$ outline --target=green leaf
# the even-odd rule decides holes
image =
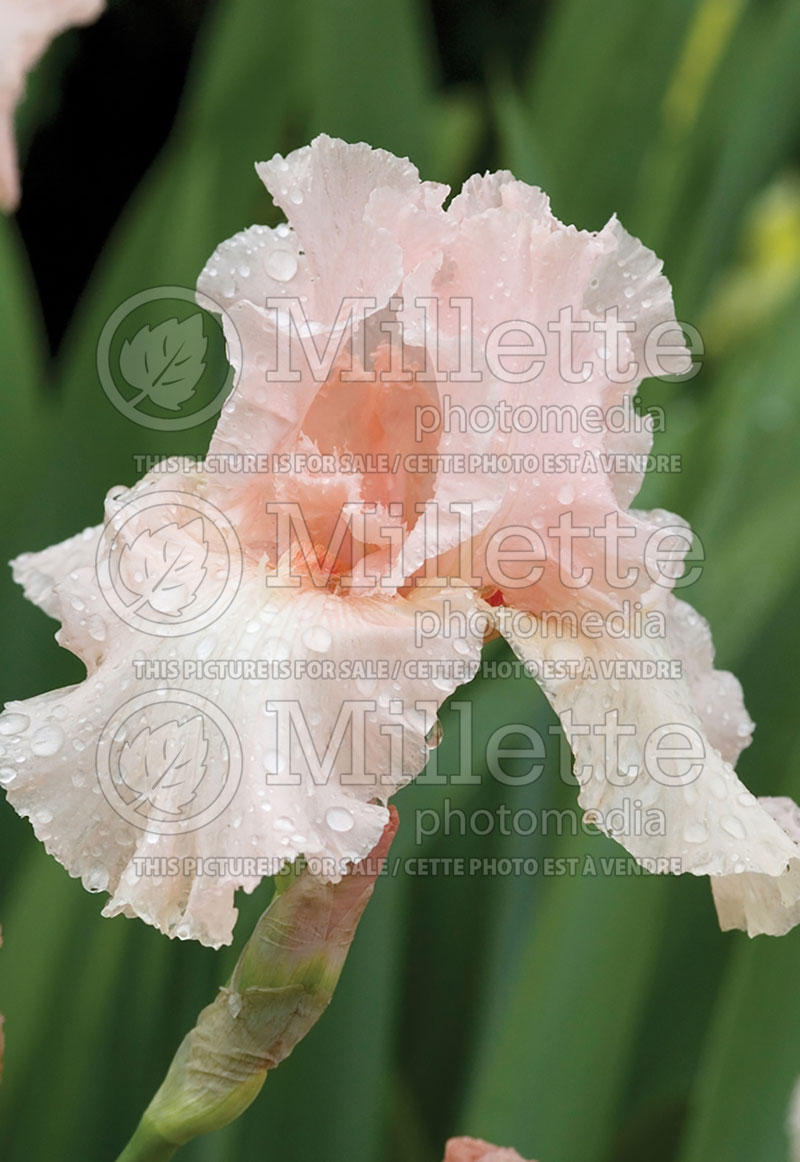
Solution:
[[[614,844],[569,837],[560,845],[558,857],[575,862],[576,873],[568,874],[569,863],[545,885],[534,923],[527,923],[524,944],[514,964],[506,969],[501,1017],[488,1029],[461,1125],[464,1131],[557,1162],[594,1162],[605,1157],[610,1138],[624,1114],[622,1098],[631,1051],[657,952],[664,895],[671,885],[665,877],[600,874],[601,857],[615,859],[621,853]],[[596,875],[589,871],[588,855],[593,857]],[[582,1116],[573,1116],[577,1103]]]
[[[796,931],[778,940],[761,938],[749,943],[746,936],[736,936],[737,950],[722,987],[683,1149],[679,1156],[680,1162],[750,1162],[756,1158],[765,1162],[783,1162],[788,1156],[786,1122],[789,1100],[799,1073],[797,1047],[800,1042],[800,997],[797,986],[797,968],[800,955],[800,933]]]

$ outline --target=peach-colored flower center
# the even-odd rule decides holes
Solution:
[[[422,506],[433,498],[436,478],[435,467],[430,457],[438,448],[439,433],[416,434],[417,409],[436,403],[437,395],[435,384],[421,381],[413,375],[421,364],[407,364],[406,370],[391,363],[389,346],[385,343],[377,349],[371,366],[375,379],[360,378],[363,373],[338,363],[315,397],[303,421],[301,437],[310,441],[322,455],[334,457],[339,487],[330,487],[330,503],[320,504],[318,492],[304,514],[312,538],[319,546],[330,545],[343,502],[354,497],[377,510],[366,519],[364,543],[358,543],[348,530],[332,559],[327,552],[324,567],[337,574],[349,572],[365,557],[376,553],[388,562],[390,541],[386,531],[393,527],[407,532],[416,524]]]

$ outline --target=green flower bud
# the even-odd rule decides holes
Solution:
[[[257,1096],[269,1071],[285,1059],[319,1019],[331,999],[356,930],[398,825],[395,809],[375,850],[336,884],[325,882],[304,870],[275,895],[242,952],[228,984],[200,1014],[196,1025],[184,1038],[163,1081],[119,1162],[161,1162],[171,1157],[177,1147],[202,1134],[222,1128],[241,1114]]]

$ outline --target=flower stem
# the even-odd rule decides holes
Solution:
[[[133,1136],[116,1162],[169,1162],[177,1151],[177,1146],[166,1141],[150,1123],[146,1114],[142,1119]]]
[[[258,1095],[270,1070],[276,1067],[311,1029],[327,1007],[337,983],[359,921],[369,899],[398,825],[394,808],[380,840],[368,858],[357,864],[336,884],[321,880],[307,870],[285,877],[241,953],[228,984],[200,1014],[194,1028],[185,1037],[132,1138],[116,1162],[169,1162],[179,1146],[202,1134],[221,1129],[240,1115]]]

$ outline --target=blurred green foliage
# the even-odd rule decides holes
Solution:
[[[190,285],[215,245],[236,230],[275,214],[253,171],[253,161],[302,144],[320,130],[410,154],[426,177],[458,182],[476,168],[506,166],[548,189],[559,217],[593,229],[614,212],[664,258],[680,318],[709,324],[705,370],[689,385],[647,384],[643,399],[665,405],[669,422],[656,447],[683,455],[683,474],[647,480],[644,500],[687,515],[706,544],[708,566],[690,597],[712,620],[720,664],[738,670],[759,729],[741,771],[755,791],[800,795],[796,658],[800,628],[792,602],[800,593],[800,525],[796,518],[800,345],[797,162],[800,136],[800,7],[795,0],[562,0],[551,3],[531,45],[487,58],[483,85],[471,89],[443,84],[430,14],[413,2],[221,0],[207,12],[171,140],[130,200],[94,272],[56,367],[57,391],[45,390],[41,326],[25,258],[12,222],[0,222],[0,341],[5,367],[2,472],[7,499],[4,556],[52,542],[99,518],[106,488],[133,479],[133,453],[203,452],[209,429],[167,435],[135,427],[110,408],[97,383],[94,348],[105,318],[126,296],[159,283]],[[591,878],[419,878],[379,883],[330,1010],[239,1123],[184,1150],[186,1160],[326,1159],[331,1162],[437,1162],[446,1136],[469,1132],[548,1162],[784,1162],[786,1105],[800,1066],[800,932],[779,940],[720,933],[705,880],[606,876]],[[39,848],[24,821],[2,810],[0,1011],[7,1013],[7,1051],[0,1110],[5,1162],[68,1158],[107,1162],[126,1141],[186,1029],[229,971],[237,949],[218,954],[168,941],[139,922],[100,919],[98,904]],[[569,806],[552,758],[543,778],[530,787],[421,783],[400,795],[400,854],[503,856],[615,852],[606,841],[550,837],[439,837],[415,848],[411,815],[424,807]],[[52,641],[53,626],[2,575],[3,696],[19,697],[80,679],[78,664]],[[472,702],[476,752],[500,723],[553,724],[552,715],[532,682],[513,679],[474,683],[455,698]],[[460,718],[449,709],[439,770],[454,771]],[[266,886],[241,902],[239,945],[270,895]]]

